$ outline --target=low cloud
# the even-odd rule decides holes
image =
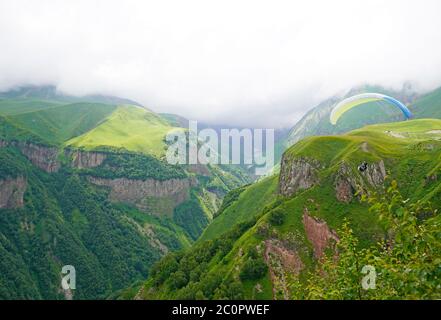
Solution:
[[[399,89],[405,81],[411,81],[421,93],[441,85],[441,2],[437,0],[341,1],[206,1],[38,1],[3,0],[0,4],[0,89],[4,90],[22,84],[55,84],[61,90],[74,94],[102,93],[116,95],[136,100],[158,112],[171,112],[202,121],[264,127],[279,127],[291,125],[316,103],[330,95],[363,83],[373,83]]]

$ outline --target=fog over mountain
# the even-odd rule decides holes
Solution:
[[[369,1],[311,1],[300,3],[292,1],[114,1],[77,1],[73,2],[4,0],[0,2],[0,90],[6,90],[21,85],[37,85],[54,84],[63,92],[80,95],[101,93],[133,99],[158,112],[169,112],[210,123],[227,123],[231,125],[273,127],[290,126],[310,108],[330,95],[347,90],[362,83],[371,83],[398,89],[408,80],[419,93],[441,86],[441,21],[439,17],[441,2],[437,0],[415,1],[411,0]]]

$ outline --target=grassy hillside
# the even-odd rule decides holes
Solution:
[[[59,287],[61,265],[72,264],[80,275],[73,299],[86,299],[105,298],[147,276],[151,265],[167,252],[189,247],[201,234],[216,212],[224,194],[250,181],[249,177],[240,167],[218,166],[172,166],[162,159],[165,149],[165,134],[175,128],[160,116],[146,109],[132,105],[114,105],[115,98],[98,97],[110,103],[79,102],[73,97],[60,97],[50,90],[24,90],[4,95],[0,103],[0,299],[65,299]],[[112,188],[122,188],[126,198],[116,200],[111,197]],[[92,184],[91,179],[100,179],[108,185]],[[139,191],[138,185],[149,186]],[[55,164],[48,170],[46,163]],[[93,150],[101,153],[83,152]]]
[[[215,238],[221,235],[227,230],[231,229],[234,225],[241,222],[245,222],[251,218],[259,214],[263,207],[276,198],[278,181],[277,176],[273,176],[264,179],[258,183],[256,183],[244,188],[244,189],[236,199],[226,207],[224,206],[224,210],[211,222],[198,241],[203,241]],[[229,199],[227,197],[224,201],[224,203]]]
[[[175,114],[165,113],[159,113],[159,115],[167,121],[171,126],[176,127],[188,128],[188,126],[189,120],[185,118]]]
[[[0,140],[10,140],[27,141],[42,142],[42,139],[36,136],[25,129],[18,126],[9,119],[0,115]]]
[[[92,129],[111,114],[116,109],[116,105],[108,104],[82,102],[72,103],[68,103],[64,101],[52,100],[41,100],[24,96],[15,98],[0,99],[0,116],[6,117],[11,124],[28,132],[48,144],[60,145],[72,138],[80,135]]]
[[[441,88],[439,88],[422,96],[415,101],[411,106],[411,108],[417,118],[441,118]]]
[[[337,230],[346,242],[342,227],[345,221],[349,221],[354,236],[358,239],[357,250],[374,246],[377,242],[388,237],[386,225],[380,222],[378,215],[369,210],[370,205],[355,197],[349,202],[337,201],[335,181],[341,164],[346,163],[356,177],[362,175],[356,171],[361,161],[373,163],[383,160],[389,176],[385,183],[386,187],[392,179],[396,180],[400,191],[414,203],[422,199],[431,201],[434,208],[441,208],[441,182],[439,178],[441,171],[441,120],[423,119],[418,120],[369,126],[341,136],[311,137],[303,140],[292,147],[284,154],[288,164],[297,159],[315,159],[321,164],[318,170],[319,183],[288,197],[275,194],[278,176],[260,181],[230,197],[229,201],[205,232],[200,241],[189,250],[167,256],[152,269],[152,275],[138,293],[138,297],[149,299],[242,299],[280,299],[303,296],[299,290],[308,284],[308,278],[319,283],[312,275],[318,263],[313,253],[315,246],[306,235],[304,220],[305,209],[312,216],[321,220],[332,230]],[[297,276],[292,267],[293,261],[297,261],[301,271]],[[430,273],[437,266],[429,261]],[[386,279],[378,278],[379,285]],[[383,190],[368,188],[371,192]]]
[[[405,168],[395,165],[396,159],[405,158],[402,162],[403,166],[407,166],[413,161],[419,161],[419,166],[436,169],[441,167],[439,153],[436,152],[441,144],[441,120],[433,119],[416,120],[385,124],[373,125],[353,131],[345,135],[337,136],[310,137],[302,140],[285,152],[286,158],[309,157],[331,164],[325,175],[330,175],[337,169],[336,165],[344,161],[352,163],[356,166],[363,161],[373,162],[388,158],[390,171],[406,187],[408,196],[422,197],[421,193],[413,194],[414,188],[420,188],[424,183],[424,175],[419,174],[420,187],[415,183],[414,176],[410,178],[399,173]],[[214,221],[210,224],[201,237],[200,241],[212,239],[227,231],[235,224],[246,221],[260,212],[263,207],[277,198],[278,174],[258,182],[247,187],[234,202],[222,211]],[[425,144],[436,149],[433,153],[424,149]],[[428,170],[427,175],[432,171]]]
[[[19,126],[26,129],[49,143],[59,145],[72,138],[80,135],[94,128],[115,110],[116,106],[104,104],[77,103],[65,105],[29,112],[22,112],[19,114],[9,116],[10,120]]]
[[[104,146],[108,146],[118,148],[123,148],[130,151],[141,152],[158,156],[164,155],[165,149],[165,142],[164,138],[167,133],[174,128],[158,115],[140,107],[132,106],[120,106],[99,125],[86,133],[70,140],[66,142],[66,145],[78,148],[83,148],[87,150],[98,148]]]
[[[65,104],[57,101],[42,100],[32,99],[0,99],[0,115],[8,116],[21,114],[29,112],[33,112],[41,110],[49,109],[57,107],[64,105]]]
[[[422,96],[418,96],[410,90],[405,88],[401,91],[394,91],[376,86],[364,86],[352,90],[344,97],[333,97],[324,101],[309,111],[291,130],[285,144],[288,147],[300,140],[308,136],[340,134],[371,124],[380,123],[385,123],[395,121],[402,121],[403,117],[400,111],[390,105],[380,102],[367,103],[356,108],[350,110],[341,117],[336,125],[332,125],[329,120],[329,117],[333,107],[340,101],[346,97],[365,92],[374,92],[383,93],[395,97],[409,106],[416,118],[441,118],[441,88],[435,90]]]
[[[4,92],[0,92],[0,99],[21,100],[37,100],[49,102],[56,102],[61,104],[82,103],[95,103],[116,105],[123,104],[127,104],[141,106],[140,104],[135,101],[123,98],[108,95],[94,94],[79,96],[72,95],[58,90],[58,88],[52,85],[48,85],[46,86],[24,86],[13,88]]]

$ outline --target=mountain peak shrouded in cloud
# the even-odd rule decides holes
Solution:
[[[35,85],[20,85],[22,86],[13,87],[6,91],[0,91],[0,98],[28,98],[46,100],[56,100],[62,102],[82,102],[97,103],[120,104],[127,104],[139,106],[143,106],[141,104],[135,101],[110,95],[96,94],[81,95],[79,96],[71,95],[65,92],[60,91],[55,85],[43,85],[39,86]]]
[[[57,1],[13,1],[0,2],[0,92],[24,84],[54,84],[60,92],[81,96],[99,93],[105,95],[127,97],[159,112],[170,112],[209,123],[226,123],[243,126],[281,127],[291,125],[311,107],[327,97],[364,83],[373,83],[399,90],[409,80],[420,93],[441,85],[441,21],[438,16],[441,9],[440,1],[326,1],[226,1],[215,3],[207,1],[76,1],[68,4]]]

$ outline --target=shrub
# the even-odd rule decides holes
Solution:
[[[240,273],[240,276],[241,280],[256,280],[261,278],[266,274],[267,270],[267,266],[261,257],[256,259],[249,258],[244,264]]]
[[[280,209],[275,209],[270,213],[269,218],[269,222],[274,226],[279,226],[283,224],[285,220],[286,214]]]

